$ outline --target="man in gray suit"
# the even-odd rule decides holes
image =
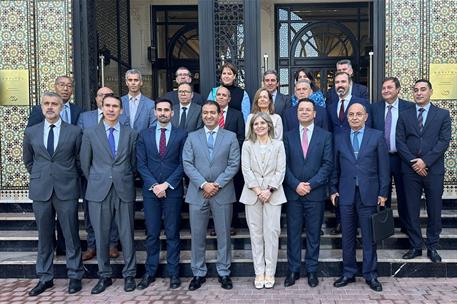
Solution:
[[[137,134],[134,130],[119,123],[119,119],[122,109],[122,102],[115,96],[106,96],[103,100],[103,107],[104,119],[96,128],[86,129],[83,135],[81,150],[81,168],[88,182],[85,198],[88,202],[90,215],[95,234],[100,279],[90,293],[95,294],[102,293],[111,283],[112,269],[110,264],[108,251],[109,247],[110,228],[113,217],[118,228],[124,259],[124,266],[122,274],[125,279],[124,290],[128,292],[135,290],[136,261],[134,245],[134,204],[135,196],[134,175],[136,163],[135,149]]]
[[[208,101],[202,105],[202,117],[205,127],[189,134],[183,149],[183,162],[184,170],[189,178],[190,182],[185,200],[189,205],[189,211],[192,241],[191,246],[191,266],[194,276],[189,285],[189,290],[197,290],[206,280],[207,268],[205,262],[206,234],[210,212],[212,213],[217,237],[217,259],[216,266],[222,288],[227,289],[234,288],[230,277],[231,255],[231,245],[230,230],[233,204],[236,200],[233,178],[238,171],[240,160],[240,150],[236,134],[218,126],[221,113],[220,107],[216,102]]]
[[[68,290],[70,294],[75,293],[81,290],[81,280],[83,273],[77,215],[78,205],[78,199],[80,195],[79,174],[80,166],[78,157],[81,141],[81,132],[80,128],[64,122],[59,116],[63,108],[63,100],[57,93],[47,92],[42,95],[41,106],[45,120],[33,126],[26,128],[23,145],[23,160],[27,170],[30,174],[29,197],[33,202],[33,208],[39,235],[36,271],[40,282],[29,292],[29,296],[36,296],[53,286],[53,247],[55,220],[56,212],[62,229],[65,241],[66,252],[67,274],[70,279]]]
[[[263,75],[263,86],[269,91],[272,96],[273,101],[276,115],[278,113],[282,118],[285,111],[291,106],[289,97],[282,94],[278,91],[279,81],[277,72],[274,70],[266,70]]]
[[[178,127],[184,129],[188,132],[192,132],[204,126],[201,117],[201,106],[192,101],[194,92],[192,91],[192,87],[187,83],[183,83],[179,85],[177,93],[178,93],[179,103],[173,106],[173,110],[174,114],[171,121],[173,126]]]

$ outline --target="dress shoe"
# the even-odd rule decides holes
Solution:
[[[136,285],[135,278],[133,276],[129,276],[124,279],[124,291],[126,292],[130,292],[135,290],[136,289]]]
[[[215,229],[210,229],[210,233],[209,231],[210,236],[216,236],[216,233]]]
[[[332,235],[336,235],[341,234],[341,224],[337,224],[335,228],[331,230],[330,234]]]
[[[119,257],[119,252],[117,248],[115,247],[111,247],[109,251],[109,257],[111,258],[115,258]]]
[[[324,235],[324,232],[321,228],[320,233],[321,236]]]
[[[230,228],[230,235],[233,236],[237,234],[237,232],[236,228]]]
[[[436,249],[427,250],[427,255],[433,263],[438,263],[442,261],[442,260]]]
[[[44,292],[45,290],[50,288],[53,287],[53,281],[51,280],[49,281],[43,282],[39,281],[37,285],[29,292],[29,296],[36,296]]]
[[[265,275],[265,285],[264,285],[266,289],[270,289],[274,287],[275,283],[275,279],[274,276],[271,276]]]
[[[383,291],[382,290],[382,286],[381,283],[376,279],[378,278],[374,278],[370,280],[366,280],[366,284],[373,290],[379,292]]]
[[[315,272],[311,272],[307,274],[308,280],[308,285],[313,288],[317,286],[319,283],[319,281],[316,273]]]
[[[254,287],[257,289],[263,289],[265,284],[265,276],[263,275],[258,275],[260,276],[256,276],[254,282]]]
[[[100,278],[96,285],[92,288],[91,293],[92,294],[98,294],[103,292],[108,287],[112,285],[112,279],[110,278]]]
[[[178,275],[175,275],[170,277],[170,282],[169,287],[172,289],[176,289],[180,287],[181,285],[181,281]]]
[[[355,282],[355,278],[354,277],[350,278],[343,276],[342,276],[336,280],[333,285],[337,288],[346,286],[347,285],[350,283],[354,283]]]
[[[191,292],[192,291],[199,289],[202,285],[202,284],[206,282],[206,277],[194,276],[191,281],[188,288]]]
[[[289,272],[286,277],[286,278],[284,282],[284,286],[287,287],[292,286],[296,283],[294,282],[300,278],[300,274],[297,272]]]
[[[66,250],[64,249],[56,248],[56,256],[66,256]]]
[[[418,256],[422,256],[422,250],[418,249],[410,249],[401,257],[404,259],[412,259]]]
[[[68,288],[68,292],[69,294],[73,294],[79,292],[82,288],[82,284],[80,279],[70,279]]]
[[[89,248],[88,250],[84,252],[82,256],[82,260],[85,261],[90,260],[96,256],[96,251],[93,249]]]
[[[137,284],[137,289],[140,290],[146,289],[151,283],[155,281],[155,277],[151,276],[146,273],[142,278],[142,279],[138,285]]]
[[[231,279],[230,276],[218,276],[218,281],[221,285],[222,288],[225,289],[229,290],[233,288],[233,284]]]

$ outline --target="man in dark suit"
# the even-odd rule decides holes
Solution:
[[[83,135],[81,147],[81,168],[88,182],[85,197],[89,202],[89,210],[92,224],[94,229],[97,249],[97,258],[100,279],[96,285],[91,291],[92,295],[103,292],[111,283],[112,270],[109,259],[109,244],[111,223],[114,219],[118,228],[124,259],[124,267],[122,273],[125,280],[123,289],[128,292],[135,290],[136,261],[134,243],[134,210],[133,206],[136,195],[134,180],[134,176],[136,165],[136,155],[135,150],[137,133],[129,127],[119,123],[119,119],[122,109],[122,102],[115,96],[106,96],[103,100],[103,107],[104,119],[96,128],[86,129]]]
[[[283,127],[285,132],[299,128],[299,122],[297,114],[298,105],[291,107],[287,109],[282,117],[283,119]],[[308,81],[304,80],[298,80],[295,86],[295,95],[298,100],[308,98],[312,93],[311,85]],[[321,107],[316,107],[316,116],[314,120],[314,124],[319,127],[325,130],[328,130],[328,118],[327,113],[325,108]]]
[[[395,186],[397,197],[397,206],[399,215],[401,230],[406,233],[407,210],[405,196],[405,191],[401,171],[401,159],[397,151],[395,142],[397,122],[403,111],[413,107],[413,103],[405,100],[399,99],[400,83],[396,77],[386,77],[382,84],[382,96],[384,100],[376,103],[372,104],[372,116],[373,128],[384,132],[384,138],[385,138],[389,153],[391,177],[395,182]],[[389,188],[388,198],[385,206],[391,208],[392,185],[391,181]]]
[[[64,104],[64,106],[60,114],[63,121],[67,122],[65,123],[76,125],[80,114],[82,111],[81,107],[77,105],[70,102],[71,97],[73,92],[73,82],[71,78],[67,76],[60,76],[55,79],[54,89],[57,94],[61,96]],[[46,118],[42,111],[41,105],[37,105],[33,107],[28,120],[27,127],[35,125],[41,122]],[[56,255],[65,255],[65,242],[62,231],[62,230],[57,219],[56,225],[57,235],[57,239],[55,242],[56,251]]]
[[[176,75],[175,82],[176,82],[178,86],[178,90],[173,90],[168,92],[162,97],[159,99],[167,99],[172,101],[174,105],[178,105],[180,101],[179,94],[179,86],[182,84],[189,84],[192,89],[191,83],[192,85],[192,77],[191,73],[188,68],[184,67],[179,67],[176,71]],[[198,93],[197,92],[193,92],[191,99],[193,104],[197,104],[201,106],[203,104],[204,100],[202,96]]]
[[[183,83],[178,86],[178,94],[179,102],[173,106],[173,110],[174,114],[171,119],[171,123],[176,127],[180,127],[188,132],[191,132],[203,127],[203,123],[201,119],[201,105],[197,104],[192,101],[194,92],[193,94],[192,87],[187,83]]]
[[[385,140],[382,132],[366,127],[366,122],[368,118],[368,114],[362,104],[356,103],[348,108],[348,118],[350,130],[335,137],[335,168],[332,175],[330,191],[332,204],[340,204],[342,232],[343,270],[342,276],[334,282],[334,287],[342,287],[355,281],[355,276],[357,272],[356,255],[356,234],[357,224],[359,224],[362,236],[363,262],[362,272],[367,284],[375,291],[382,291],[382,285],[377,279],[377,264],[376,245],[373,241],[371,222],[371,215],[376,213],[377,205],[384,206],[387,197],[390,179],[388,154]]]
[[[144,130],[140,133],[137,145],[137,168],[144,182],[143,187],[144,211],[147,236],[145,244],[147,253],[147,257],[145,265],[146,272],[137,288],[141,290],[146,288],[154,281],[159,264],[161,221],[163,215],[167,247],[167,267],[170,280],[170,288],[175,289],[179,287],[181,283],[179,276],[180,238],[180,219],[183,194],[183,179],[182,150],[188,133],[183,129],[174,127],[170,122],[174,113],[172,109],[173,105],[170,100],[163,99],[157,101],[155,105],[155,114],[158,122],[156,127]]]
[[[288,273],[284,283],[285,287],[292,286],[300,276],[301,256],[301,235],[304,221],[306,228],[306,252],[305,261],[309,287],[316,287],[319,283],[317,274],[320,240],[320,229],[323,221],[325,201],[327,197],[327,186],[330,174],[333,167],[333,155],[332,134],[314,125],[317,107],[312,100],[305,98],[298,101],[298,119],[301,127],[285,133],[284,142],[286,154],[286,162],[285,191],[287,198],[287,243]]]
[[[126,120],[131,128],[135,130],[138,133],[145,129],[152,127],[156,120],[154,113],[154,101],[150,99],[141,93],[141,88],[143,84],[142,76],[141,72],[135,69],[131,69],[126,72],[125,76],[126,84],[129,90],[127,95],[122,96],[123,109],[121,121]]]
[[[63,101],[60,95],[53,92],[43,93],[41,104],[42,112],[45,118],[42,122],[27,128],[25,132],[23,146],[23,161],[30,175],[29,192],[29,197],[33,202],[33,208],[39,236],[36,270],[40,282],[29,292],[29,296],[36,296],[53,286],[53,247],[55,220],[56,212],[65,238],[66,252],[67,274],[70,280],[68,290],[70,294],[75,293],[81,290],[81,280],[84,273],[82,266],[79,233],[77,216],[78,206],[78,199],[80,195],[79,173],[80,169],[79,158],[79,152],[81,141],[81,128],[63,122],[59,114],[63,108]]]
[[[272,96],[272,98],[276,114],[279,114],[282,118],[285,111],[291,106],[289,97],[282,94],[278,91],[279,81],[277,72],[274,70],[266,70],[263,75],[263,86],[269,91]]]
[[[434,262],[441,262],[441,258],[437,251],[442,224],[441,223],[442,198],[445,168],[444,163],[444,155],[449,146],[451,138],[451,121],[449,111],[435,106],[429,102],[433,92],[431,83],[427,80],[422,79],[415,82],[414,93],[415,107],[405,110],[400,117],[397,124],[396,143],[398,152],[402,160],[403,181],[407,189],[406,194],[406,203],[408,211],[408,221],[407,228],[411,249],[403,255],[403,259],[411,259],[422,254],[423,240],[420,225],[420,216],[421,197],[423,190],[425,193],[428,220],[426,245],[428,257]]]
[[[352,81],[353,74],[353,70],[352,66],[351,61],[347,59],[344,59],[337,62],[336,65],[337,73],[342,72],[346,73],[350,76],[350,80],[349,93],[351,96],[360,98],[368,101],[369,97],[368,88],[361,84],[356,83]],[[336,85],[330,89],[327,94],[326,100],[327,104],[331,104],[339,101],[339,96],[338,89]]]

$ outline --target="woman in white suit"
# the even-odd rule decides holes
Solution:
[[[240,201],[245,204],[246,218],[250,232],[253,260],[256,277],[254,282],[255,288],[273,288],[275,281],[275,275],[278,253],[280,229],[281,204],[285,203],[286,199],[282,185],[285,174],[285,153],[283,142],[274,138],[274,129],[272,120],[269,114],[264,112],[259,112],[252,115],[247,138],[242,147],[242,171],[245,182]]]

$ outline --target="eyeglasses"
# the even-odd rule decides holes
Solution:
[[[114,96],[114,93],[98,93],[97,96],[99,97]]]
[[[60,82],[56,84],[58,85],[57,86],[61,87],[62,88],[66,87],[67,88],[72,89],[72,84],[70,83],[66,83]]]
[[[177,76],[180,77],[187,77],[191,75],[188,73],[178,73]]]
[[[186,90],[179,90],[178,93],[181,94],[188,94],[192,93],[192,91]]]

